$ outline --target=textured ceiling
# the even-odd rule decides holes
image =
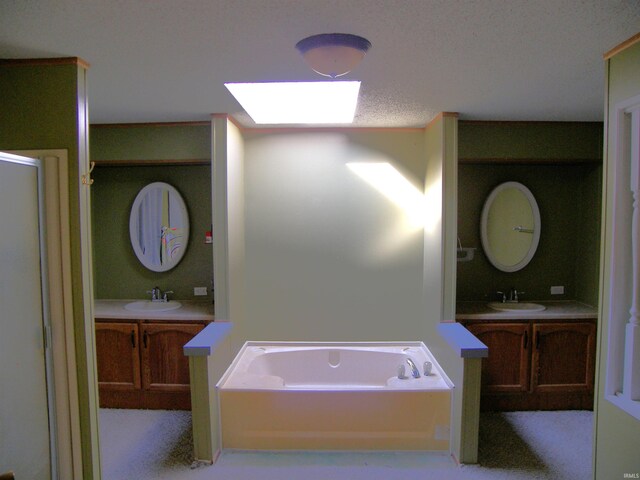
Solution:
[[[604,89],[603,53],[640,31],[640,0],[283,0],[0,0],[0,58],[78,56],[92,64],[88,74],[91,123],[182,121],[208,120],[211,113],[230,113],[250,127],[252,123],[223,85],[228,82],[322,80],[307,67],[293,46],[299,40],[312,34],[338,32],[358,34],[369,39],[373,46],[359,67],[343,78],[363,81],[355,126],[422,127],[441,111],[459,112],[462,119],[589,121],[602,120]]]

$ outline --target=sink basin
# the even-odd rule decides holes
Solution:
[[[516,312],[523,313],[543,311],[547,308],[543,305],[535,303],[523,302],[513,303],[491,302],[486,305],[495,310],[510,312]]]
[[[181,303],[176,301],[160,302],[154,302],[147,300],[141,300],[129,303],[124,306],[126,310],[134,312],[163,312],[168,311],[175,310],[181,307]]]

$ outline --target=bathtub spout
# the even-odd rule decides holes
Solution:
[[[409,357],[407,357],[406,361],[409,365],[411,369],[411,373],[413,378],[420,378],[420,373],[416,365],[413,360]]]

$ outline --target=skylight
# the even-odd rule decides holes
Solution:
[[[330,81],[326,82],[281,82],[259,83],[225,83],[225,85],[256,124],[344,124],[353,122],[360,85],[360,81]]]

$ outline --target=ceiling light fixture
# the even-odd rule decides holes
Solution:
[[[300,40],[295,46],[302,55],[306,63],[316,72],[324,76],[335,78],[346,74],[356,67],[371,47],[371,43],[366,39],[357,35],[337,33],[314,35]]]

